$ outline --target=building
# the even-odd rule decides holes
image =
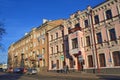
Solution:
[[[50,30],[48,30],[47,34],[48,32],[48,36],[49,40],[48,39],[49,47],[48,45],[49,49],[49,70],[58,70],[63,69],[64,63],[65,63],[64,58],[64,49],[63,44],[64,46],[63,39],[63,35],[64,37],[63,32],[63,28],[62,30],[63,26],[61,25],[62,24],[58,25]]]
[[[39,72],[40,71],[47,71],[48,65],[49,65],[48,60],[48,48],[47,50],[48,43],[47,30],[48,30],[62,23],[62,18],[61,20],[47,21],[40,26],[32,29],[30,32],[25,34],[25,36],[16,42],[10,45],[8,52],[8,66],[14,68],[18,67],[31,68],[37,68]]]
[[[74,64],[72,64],[75,70],[83,70],[87,72],[93,72],[93,73],[97,72],[97,73],[101,72],[106,73],[120,73],[115,71],[120,70],[120,38],[119,40],[120,34],[119,30],[120,22],[120,1],[118,0],[108,0],[92,8],[89,5],[86,10],[80,11],[78,11],[70,16],[70,18],[64,23],[64,27],[66,27],[66,34],[68,35],[69,45],[69,52],[73,59],[72,59]],[[71,64],[69,60],[69,62],[69,67],[72,67],[70,66]]]
[[[84,54],[85,54],[83,44],[83,33],[82,28],[80,24],[81,24],[80,21],[80,17],[79,19],[80,12],[79,11],[76,13],[71,15],[69,19],[68,19],[64,22],[65,32],[64,32],[67,37],[66,40],[69,40],[67,41],[68,43],[69,44],[64,46],[70,46],[66,48],[68,48],[68,51],[65,51],[69,53],[67,53],[65,54],[70,56],[66,56],[66,61],[68,66],[69,64],[70,69],[74,69],[80,71],[78,70],[82,70],[83,66],[83,57],[85,57]],[[79,60],[81,57],[81,63]]]
[[[118,0],[106,0],[106,1],[92,8],[92,7],[88,6],[85,10],[81,11],[78,11],[72,14],[68,19],[64,20],[60,20],[48,21],[41,25],[40,27],[34,28],[21,39],[9,47],[8,56],[9,54],[8,61],[9,67],[37,67],[42,70],[59,70],[63,69],[64,66],[67,65],[69,66],[70,70],[81,71],[95,73],[120,73],[120,72],[118,72],[120,69],[120,31],[119,33],[120,27],[120,1]]]

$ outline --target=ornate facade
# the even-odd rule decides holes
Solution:
[[[14,67],[18,67],[22,66],[27,67],[42,67],[46,68],[43,70],[61,70],[66,65],[68,65],[71,71],[72,70],[83,71],[87,72],[100,73],[98,72],[109,73],[120,73],[116,71],[120,69],[120,18],[120,1],[118,0],[108,0],[104,2],[92,8],[92,7],[88,6],[87,9],[86,9],[82,11],[78,11],[70,16],[71,17],[65,20],[61,20],[49,21],[45,23],[39,27],[35,28],[21,39],[9,47],[8,56],[8,62],[9,66]]]

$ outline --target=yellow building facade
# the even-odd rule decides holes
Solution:
[[[62,24],[63,20],[61,18],[60,20],[48,21],[47,21],[40,26],[32,29],[29,33],[25,33],[25,34],[21,39],[14,43],[10,45],[9,49],[8,50],[8,67],[11,68],[23,67],[26,68],[37,68],[39,72],[40,71],[46,71],[48,68],[49,63],[48,62],[48,38],[49,40],[48,36],[47,31],[57,26]]]

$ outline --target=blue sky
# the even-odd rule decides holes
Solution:
[[[17,41],[18,40],[22,37],[23,37],[25,33],[30,31],[33,27],[36,27],[42,24],[42,19],[44,18],[50,20],[54,20],[63,18],[64,19],[69,18],[70,15],[78,10],[82,10],[86,9],[88,5],[92,6],[93,7],[98,4],[106,0],[0,0],[0,21],[4,22],[6,31],[7,33],[3,36],[3,40],[0,43],[2,43],[4,48],[4,50],[0,51],[0,62],[7,62],[7,54],[8,48],[12,43]]]

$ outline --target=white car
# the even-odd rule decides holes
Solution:
[[[28,69],[27,74],[32,74],[30,75],[34,74],[37,74],[37,70],[35,69]]]

